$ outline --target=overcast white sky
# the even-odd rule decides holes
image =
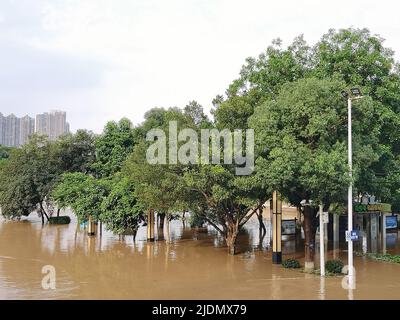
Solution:
[[[274,38],[280,37],[287,46],[297,34],[303,34],[312,45],[330,28],[365,27],[386,39],[386,45],[395,50],[398,59],[400,51],[400,5],[397,1],[379,0],[338,0],[332,1],[302,0],[298,1],[286,0],[270,1],[262,0],[88,0],[0,0],[0,111],[4,114],[31,115],[52,109],[65,109],[72,131],[82,127],[100,133],[107,120],[118,120],[125,115],[135,123],[142,121],[144,112],[153,107],[183,106],[190,100],[197,100],[209,111],[213,97],[224,92],[228,85],[237,75],[247,56],[256,56],[264,50]]]

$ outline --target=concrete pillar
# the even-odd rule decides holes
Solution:
[[[154,241],[154,224],[155,222],[154,211],[153,209],[149,209],[147,213],[147,240],[150,241]]]
[[[272,202],[273,208],[273,245],[272,260],[273,264],[281,264],[282,260],[282,244],[281,246],[282,238],[281,234],[282,230],[282,202],[280,194],[276,191],[274,191],[273,196]]]
[[[92,216],[90,214],[88,221],[88,229],[87,234],[91,236],[96,235],[96,228],[97,226]]]

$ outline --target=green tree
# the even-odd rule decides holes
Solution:
[[[349,181],[347,159],[347,105],[340,93],[345,84],[337,80],[309,78],[300,80],[284,85],[275,100],[271,100],[258,107],[250,120],[251,127],[255,128],[256,135],[257,157],[256,164],[258,178],[274,190],[279,190],[291,204],[303,209],[304,217],[306,268],[313,269],[313,260],[316,225],[317,205],[324,204],[327,208],[331,203],[344,202]],[[370,192],[373,187],[370,178],[376,175],[373,168],[384,151],[379,143],[380,124],[379,117],[382,111],[372,99],[365,98],[355,104],[353,120],[354,168],[355,191]]]
[[[310,65],[311,48],[307,44],[302,36],[298,36],[286,49],[282,49],[282,41],[279,39],[274,40],[271,46],[270,46],[256,58],[251,57],[247,58],[245,63],[240,72],[240,77],[232,82],[226,92],[228,98],[235,96],[246,96],[250,104],[254,106],[277,95],[280,89],[285,83],[297,80],[305,76],[308,72]]]
[[[87,221],[89,216],[92,216],[96,221],[100,220],[102,209],[102,202],[108,195],[110,191],[110,182],[103,179],[97,179],[89,175],[86,175],[82,173],[64,173],[58,183],[52,192],[52,196],[58,207],[63,208],[70,207],[77,216],[79,221]]]
[[[211,125],[210,121],[205,113],[203,108],[198,102],[194,101],[190,101],[184,108],[184,114],[190,118],[196,126],[203,127],[205,128],[210,126]]]
[[[79,130],[74,134],[67,134],[60,137],[56,142],[57,150],[60,161],[60,171],[65,172],[77,172],[88,173],[95,159],[95,136],[92,132],[85,130]]]
[[[107,123],[102,134],[98,136],[95,143],[96,159],[92,167],[96,176],[101,177],[111,177],[114,173],[119,172],[126,158],[132,151],[137,139],[135,130],[132,127],[131,121],[123,117],[118,123],[113,121]]]
[[[235,166],[227,164],[215,165],[197,164],[193,163],[185,164],[180,163],[174,164],[150,164],[147,160],[146,155],[150,142],[142,141],[136,147],[126,163],[125,170],[131,181],[137,182],[137,193],[141,202],[159,212],[167,212],[171,213],[186,210],[204,219],[218,231],[225,239],[230,253],[234,254],[236,249],[236,241],[239,231],[252,215],[262,204],[263,195],[259,192],[258,185],[248,179],[252,178],[236,176],[235,171]],[[178,121],[178,130],[189,127],[199,134],[202,127],[196,125],[195,121],[177,109],[170,109],[163,114],[163,122],[159,127],[165,134],[167,146],[169,134],[169,121]],[[188,141],[182,141],[178,144],[178,148]],[[223,146],[221,156],[223,155]]]
[[[8,161],[4,164],[0,173],[0,205],[4,216],[12,218],[17,218],[23,215],[28,216],[35,209],[41,216],[44,223],[44,216],[48,219],[51,212],[46,211],[47,207],[51,208],[50,196],[50,192],[54,185],[59,174],[59,164],[56,149],[54,143],[49,142],[45,137],[39,136],[32,136],[28,144],[12,153]]]
[[[110,193],[108,195],[103,201],[101,205],[102,211],[100,218],[106,225],[107,229],[116,234],[132,233],[135,241],[137,231],[144,219],[145,207],[138,202],[135,190],[135,185],[125,177],[121,178],[117,177],[115,182],[112,184]]]

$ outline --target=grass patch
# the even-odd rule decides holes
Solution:
[[[333,273],[326,270],[325,271],[325,277],[340,277],[344,275],[341,273]],[[321,270],[319,269],[315,269],[311,272],[307,271],[306,272],[303,268],[302,273],[312,274],[318,276],[322,275],[321,274]]]
[[[400,255],[385,254],[377,253],[365,253],[367,254],[361,253],[357,253],[357,256],[364,256],[370,259],[377,261],[389,262],[394,263],[400,264]]]

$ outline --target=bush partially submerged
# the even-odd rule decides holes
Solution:
[[[50,217],[49,219],[49,223],[52,224],[68,224],[72,221],[71,220],[69,216],[60,216],[58,217]]]
[[[282,265],[284,268],[297,269],[301,267],[300,262],[298,260],[291,258],[287,259],[282,262]]]
[[[325,265],[326,271],[330,273],[337,274],[343,273],[342,272],[342,270],[344,266],[344,263],[340,260],[328,260]]]

